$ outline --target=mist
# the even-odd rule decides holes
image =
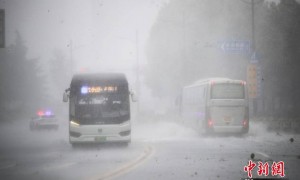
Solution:
[[[300,21],[300,2],[295,0],[238,0],[234,1],[218,0],[91,0],[85,1],[75,0],[0,0],[0,10],[5,10],[5,47],[0,49],[0,177],[7,179],[98,179],[185,179],[193,178],[202,179],[238,179],[249,177],[244,169],[250,160],[254,162],[285,162],[285,177],[296,180],[300,175],[297,169],[299,165],[300,100],[299,91]],[[79,100],[73,99],[75,90],[71,90],[71,81],[75,74],[124,73],[128,81],[128,90],[125,94],[128,99],[128,111],[124,122],[121,118],[123,111],[110,109],[112,113],[105,113],[114,121],[120,120],[119,124],[107,124],[99,121],[96,129],[88,131],[91,125],[84,126],[84,121],[76,116],[74,104],[79,105]],[[186,96],[184,89],[196,86],[199,80],[208,78],[228,78],[245,89],[242,99],[210,100],[208,95],[211,91],[187,94],[193,103],[200,102],[199,97],[203,95],[205,104],[196,105],[183,100]],[[218,127],[216,118],[220,120],[228,131],[233,123],[233,129],[248,127],[246,132],[213,133]],[[93,143],[71,143],[74,136],[84,136],[84,132],[88,132],[85,138]],[[56,128],[34,128],[46,118],[46,126],[54,122]],[[217,115],[213,113],[229,102],[230,107]],[[213,134],[201,126],[209,126],[212,120]],[[105,142],[97,143],[97,137],[105,137]],[[237,106],[241,106],[241,111],[229,111]],[[255,73],[249,72],[250,67],[256,67]],[[134,102],[133,95],[137,95],[138,101]],[[51,111],[52,121],[46,114]],[[67,103],[63,101],[63,93],[67,98]],[[184,111],[184,106],[188,107],[187,116]],[[101,107],[98,114],[104,114]],[[198,119],[205,117],[204,123]],[[111,136],[110,131],[117,134]],[[80,84],[81,88],[87,84]],[[120,104],[124,102],[114,100]],[[256,158],[262,154],[266,156]]]

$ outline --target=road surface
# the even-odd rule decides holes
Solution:
[[[68,142],[67,127],[64,123],[58,131],[39,131],[31,132],[26,121],[22,122],[0,125],[0,179],[28,179],[32,180],[39,179],[82,179],[86,180],[109,179],[179,179],[237,179],[246,178],[248,173],[244,171],[244,166],[248,165],[252,152],[254,155],[253,162],[263,161],[269,163],[283,161],[285,165],[285,178],[294,179],[300,179],[300,136],[290,133],[267,132],[263,124],[259,123],[252,123],[249,134],[241,136],[230,135],[226,136],[206,136],[200,135],[192,129],[171,121],[157,121],[133,123],[132,142],[128,147],[112,144],[94,145],[72,148]],[[253,177],[258,176],[256,168],[252,171]]]

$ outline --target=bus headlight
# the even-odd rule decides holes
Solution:
[[[71,120],[70,123],[71,126],[79,126],[81,125],[77,122],[73,120]]]

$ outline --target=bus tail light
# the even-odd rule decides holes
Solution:
[[[213,125],[213,122],[210,118],[208,121],[208,126],[210,129]]]
[[[211,117],[211,113],[210,110],[211,112],[210,108],[206,108],[206,113],[207,127],[210,128],[213,126],[213,121]]]
[[[243,122],[243,127],[245,127],[249,126],[249,111],[247,106],[245,109],[244,119]]]
[[[247,124],[247,120],[243,120],[243,126],[246,127],[248,123]]]

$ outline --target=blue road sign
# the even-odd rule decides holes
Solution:
[[[219,43],[219,46],[222,51],[228,53],[246,54],[250,53],[251,44],[250,41],[234,40],[230,40],[232,41],[224,41]]]

